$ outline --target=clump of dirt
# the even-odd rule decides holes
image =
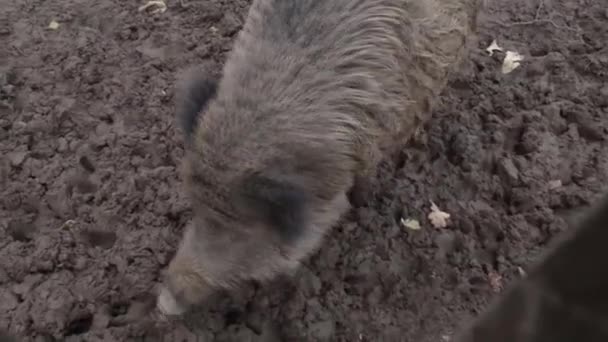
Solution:
[[[0,94],[0,329],[19,335],[26,341],[194,341],[195,337],[221,341],[325,340],[340,341],[448,341],[458,326],[482,310],[492,296],[520,274],[552,237],[567,227],[571,214],[594,201],[604,189],[608,170],[608,51],[604,43],[608,33],[608,14],[601,0],[578,0],[490,2],[480,22],[480,41],[442,96],[431,120],[404,151],[398,165],[383,164],[375,184],[375,199],[367,206],[353,211],[293,279],[281,279],[268,285],[248,284],[232,295],[220,294],[212,302],[178,322],[163,321],[151,313],[160,271],[169,261],[190,215],[187,201],[180,195],[177,168],[183,151],[172,108],[175,76],[195,64],[216,73],[245,17],[250,1],[213,0],[169,2],[165,13],[138,12],[139,3],[104,0],[86,4],[71,0],[56,2],[23,0],[4,3],[0,24]],[[499,71],[504,53],[487,54],[485,49],[494,38],[506,49],[520,52],[525,58],[521,66],[505,76]],[[447,228],[433,228],[427,219],[432,201],[451,216]],[[400,224],[402,218],[418,219],[422,228],[413,231]],[[60,25],[50,30],[52,20]]]

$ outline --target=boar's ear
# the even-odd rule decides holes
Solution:
[[[176,99],[177,111],[177,118],[185,137],[186,141],[190,142],[192,135],[195,130],[201,115],[207,105],[216,95],[218,86],[218,82],[217,78],[213,78],[196,71],[191,71],[190,75],[186,76],[178,87]]]
[[[284,241],[291,242],[299,236],[304,230],[306,226],[308,217],[308,209],[311,199],[309,193],[302,188],[292,183],[276,180],[259,174],[255,174],[246,177],[243,182],[239,192],[240,203],[244,205],[245,209],[254,219],[258,219],[267,224],[275,230]]]

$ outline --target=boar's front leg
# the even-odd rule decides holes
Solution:
[[[354,183],[350,190],[348,194],[349,200],[353,207],[358,208],[366,206],[367,204],[373,196],[372,180],[370,174],[361,174],[354,177]]]
[[[353,184],[348,193],[349,202],[353,207],[358,208],[366,206],[373,197],[374,196],[373,185],[373,180],[376,175],[376,169],[382,154],[377,148],[370,145],[365,145],[361,148],[359,164],[359,170],[354,174]]]

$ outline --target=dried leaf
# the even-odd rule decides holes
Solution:
[[[49,23],[48,28],[52,30],[57,30],[59,27],[60,26],[58,22],[54,20],[53,20]]]
[[[506,54],[502,67],[502,72],[503,74],[507,74],[511,72],[515,69],[520,66],[520,62],[524,59],[523,55],[513,51],[507,51]]]
[[[550,190],[554,190],[559,188],[562,187],[562,183],[560,179],[556,180],[549,181],[549,188]]]
[[[503,51],[503,48],[498,45],[496,40],[493,40],[491,44],[486,48],[486,50],[491,57],[495,51]]]
[[[158,7],[150,12],[152,14],[160,13],[164,13],[167,9],[167,4],[162,0],[150,0],[145,4],[139,7],[138,10],[140,12],[144,11],[149,8],[152,7]]]
[[[428,218],[433,226],[437,228],[445,228],[447,225],[447,221],[450,217],[450,214],[440,210],[437,206],[432,200],[431,202],[431,213],[428,214]]]
[[[76,221],[71,219],[66,221],[58,228],[62,230],[67,229],[71,229],[76,225]]]
[[[420,230],[421,228],[421,226],[418,220],[413,219],[409,218],[407,219],[401,218],[400,223],[405,227],[412,230]]]
[[[522,277],[525,277],[527,274],[525,270],[521,267],[517,267],[518,274]]]

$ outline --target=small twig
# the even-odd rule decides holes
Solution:
[[[540,13],[544,5],[544,0],[540,0],[536,12],[535,16],[535,20],[538,20],[540,16]]]
[[[24,56],[25,54],[23,50],[19,47],[14,45],[11,45],[11,46],[16,53],[20,56]]]
[[[549,19],[535,19],[533,20],[525,21],[521,21],[509,23],[504,23],[500,21],[494,21],[498,24],[505,27],[524,26],[528,25],[541,24],[550,24],[556,28],[561,29],[568,30],[574,32],[579,33],[579,30],[575,28],[566,26],[562,26],[555,23],[553,20]]]
[[[504,27],[525,26],[529,25],[542,24],[549,24],[553,26],[558,29],[561,29],[571,31],[580,34],[580,29],[574,28],[572,27],[559,25],[552,20],[553,14],[549,14],[550,18],[541,19],[540,17],[542,9],[544,8],[544,0],[540,0],[533,20],[523,21],[518,21],[509,23],[505,23],[499,20],[494,20],[490,19],[491,21]],[[558,14],[556,14],[562,16],[564,15]]]

